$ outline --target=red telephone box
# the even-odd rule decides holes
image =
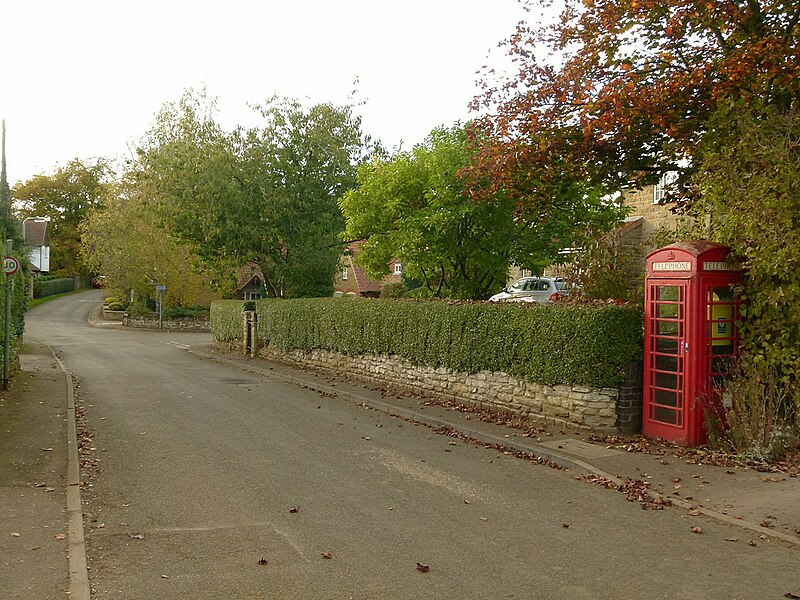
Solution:
[[[644,361],[643,436],[664,439],[688,446],[703,444],[707,438],[704,426],[706,401],[725,403],[719,393],[723,377],[732,357],[737,353],[739,338],[735,323],[739,315],[739,303],[733,292],[733,285],[741,281],[741,266],[730,260],[728,247],[706,241],[691,241],[664,247],[648,255],[645,285],[645,346]]]

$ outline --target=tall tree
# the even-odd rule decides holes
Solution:
[[[653,183],[663,171],[681,170],[680,188],[684,188],[697,162],[690,161],[697,144],[706,132],[708,118],[728,102],[754,100],[784,108],[800,100],[800,3],[781,0],[623,0],[565,0],[560,16],[552,25],[520,25],[506,45],[519,70],[507,80],[485,79],[483,93],[473,104],[493,113],[480,124],[498,140],[483,156],[482,163],[497,185],[514,189],[532,164],[547,165],[559,160],[576,174],[614,189],[629,184]],[[551,2],[536,0],[529,5],[546,13]]]
[[[109,187],[102,206],[91,211],[80,225],[82,243],[81,255],[85,264],[93,271],[105,275],[110,289],[126,296],[131,293],[136,300],[143,302],[156,297],[155,285],[165,285],[164,301],[167,306],[190,306],[196,299],[197,293],[204,289],[204,279],[195,268],[197,260],[185,243],[181,243],[163,228],[157,208],[132,173]]]
[[[559,262],[561,249],[579,244],[580,236],[588,231],[607,228],[619,215],[614,207],[604,202],[598,192],[578,183],[566,184],[549,192],[558,195],[561,210],[544,212],[524,207],[508,194],[497,192],[490,198],[480,202],[470,197],[460,174],[470,169],[475,150],[462,126],[435,129],[425,141],[410,152],[402,152],[385,161],[376,160],[361,166],[358,172],[358,187],[343,195],[341,206],[347,220],[346,237],[366,240],[360,250],[358,260],[375,276],[386,274],[390,259],[401,260],[406,277],[421,280],[433,296],[467,299],[484,299],[504,285],[510,263],[539,272],[547,265]]]
[[[79,225],[89,212],[100,205],[105,192],[109,170],[104,161],[85,162],[75,158],[64,167],[58,168],[53,175],[36,175],[26,182],[17,184],[12,191],[13,197],[20,207],[19,213],[22,218],[31,217],[50,217],[51,273],[69,276],[88,274],[88,270],[79,258],[80,244]]]
[[[338,235],[344,224],[336,199],[354,183],[356,167],[369,143],[361,131],[360,121],[349,106],[317,105],[307,109],[296,101],[274,98],[258,109],[261,126],[225,133],[214,120],[214,102],[188,92],[179,103],[165,106],[139,155],[139,167],[160,202],[172,233],[191,243],[199,256],[208,262],[238,265],[255,259],[265,274],[267,291],[271,296],[290,297],[331,294],[339,254]]]

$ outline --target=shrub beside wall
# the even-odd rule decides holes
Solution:
[[[38,279],[34,280],[33,293],[33,298],[40,298],[60,293],[72,291],[78,289],[80,282],[80,278],[62,278],[45,280],[41,281]]]
[[[388,300],[353,301],[333,298],[256,301],[259,343],[273,346],[284,352],[322,349],[349,355],[395,355],[417,365],[460,372],[499,371],[534,382],[549,385],[583,385],[595,387],[615,387],[623,382],[629,362],[640,359],[642,354],[642,314],[640,310],[618,306],[602,306],[486,304],[451,304],[443,302]],[[215,340],[231,343],[240,341],[242,334],[241,301],[220,301],[211,305],[212,330]]]

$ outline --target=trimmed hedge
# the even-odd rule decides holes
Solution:
[[[324,349],[351,355],[368,354],[398,355],[416,364],[474,373],[483,370],[500,371],[543,384],[576,384],[597,387],[615,387],[624,380],[625,367],[632,361],[642,359],[643,315],[639,309],[610,305],[605,306],[492,304],[487,303],[465,304],[374,299],[355,302],[336,298],[312,298],[308,299],[256,301],[260,343],[276,345],[282,351]],[[242,339],[241,301],[220,301],[211,306],[212,331],[215,339],[228,342]]]
[[[242,308],[245,301],[237,300],[220,300],[212,302],[210,310],[211,328],[214,341],[232,342],[241,341],[243,333]]]
[[[72,291],[78,289],[79,282],[79,278],[60,278],[56,279],[42,280],[38,279],[34,280],[33,293],[33,298],[40,298],[60,293]]]

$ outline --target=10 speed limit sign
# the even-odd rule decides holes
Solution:
[[[4,259],[3,268],[3,272],[8,275],[14,274],[18,271],[19,267],[19,261],[15,257],[11,256],[6,256]]]

